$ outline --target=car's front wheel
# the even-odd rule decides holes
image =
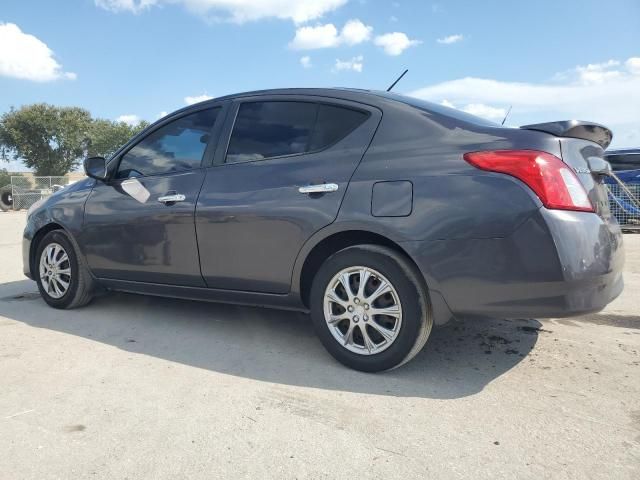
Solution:
[[[310,299],[311,315],[316,330],[323,344],[336,359],[347,366],[361,371],[374,372],[395,368],[410,360],[421,350],[428,338],[433,324],[428,295],[416,269],[404,256],[391,249],[375,245],[360,245],[341,250],[330,257],[322,264],[313,281]]]
[[[55,308],[68,309],[81,306],[91,301],[91,278],[89,273],[81,262],[73,245],[64,231],[60,230],[55,230],[46,234],[38,244],[35,259],[35,269],[36,279],[40,293],[47,304]]]

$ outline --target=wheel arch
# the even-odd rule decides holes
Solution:
[[[360,228],[349,228],[344,230],[334,231],[321,236],[323,238],[317,238],[313,245],[307,245],[305,250],[297,262],[297,267],[294,271],[294,280],[293,291],[297,291],[304,306],[309,309],[309,296],[313,279],[317,271],[325,260],[335,253],[347,247],[365,244],[372,244],[387,247],[399,253],[409,261],[418,273],[424,288],[428,293],[428,286],[423,273],[416,263],[401,245],[383,233]]]
[[[57,230],[63,230],[67,235],[74,246],[76,245],[72,235],[60,224],[54,221],[53,221],[40,227],[35,233],[30,243],[29,256],[29,267],[32,278],[36,278],[35,273],[36,260],[35,256],[40,242],[49,232]]]

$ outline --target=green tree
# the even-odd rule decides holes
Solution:
[[[87,146],[92,119],[89,111],[76,107],[58,107],[43,103],[24,106],[17,110],[13,109],[1,116],[0,142],[4,159],[10,156],[23,161],[26,166],[33,169],[37,175],[64,175],[79,165]]]
[[[125,144],[129,139],[138,133],[150,124],[144,120],[137,125],[133,126],[123,122],[116,122],[104,119],[95,119],[91,124],[89,132],[89,139],[87,147],[87,156],[102,156],[108,158],[121,146]]]
[[[0,188],[1,188],[11,183],[11,176],[7,170],[3,168],[0,168]]]

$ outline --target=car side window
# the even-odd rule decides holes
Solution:
[[[308,102],[284,101],[259,101],[242,103],[239,108],[227,152],[226,163],[232,163],[259,160],[288,155],[305,153],[322,149],[342,139],[368,118],[368,113],[342,107]]]
[[[116,178],[131,178],[176,172],[199,168],[214,124],[221,108],[202,110],[179,118],[159,128],[147,136],[132,148],[122,157],[117,171]]]
[[[313,134],[310,141],[309,148],[310,151],[319,150],[329,146],[344,138],[367,119],[369,114],[364,112],[332,105],[320,104]]]
[[[227,154],[227,162],[238,162],[255,160],[306,152],[312,128],[315,121],[317,105],[313,103],[284,101],[267,101],[265,102],[250,102],[241,104],[236,119]]]

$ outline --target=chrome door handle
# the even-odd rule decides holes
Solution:
[[[186,199],[185,195],[181,194],[171,194],[163,196],[157,198],[158,201],[162,203],[168,203],[181,202],[185,200]]]
[[[303,186],[298,188],[299,193],[303,194],[320,193],[325,193],[334,192],[338,190],[339,186],[334,183],[323,183],[325,184],[320,184]]]

